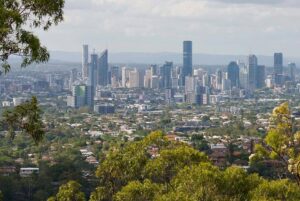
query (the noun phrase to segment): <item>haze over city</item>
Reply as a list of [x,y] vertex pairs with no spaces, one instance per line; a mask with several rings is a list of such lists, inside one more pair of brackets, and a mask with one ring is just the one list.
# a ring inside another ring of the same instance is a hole
[[0,201],[199,201],[300,201],[300,196],[300,39],[300,0],[93,0],[0,0]]
[[247,55],[252,53],[271,56],[276,51],[284,52],[287,57],[298,57],[300,28],[299,13],[300,0],[262,0],[258,1],[228,0],[166,0],[162,1],[154,0],[84,0],[66,0],[65,21],[53,28],[48,32],[37,31],[42,41],[50,50],[74,52],[81,52],[80,45],[84,43],[90,44],[91,48],[102,49],[108,48],[112,52],[181,52],[181,41],[191,39],[194,43],[194,53],[222,54]]

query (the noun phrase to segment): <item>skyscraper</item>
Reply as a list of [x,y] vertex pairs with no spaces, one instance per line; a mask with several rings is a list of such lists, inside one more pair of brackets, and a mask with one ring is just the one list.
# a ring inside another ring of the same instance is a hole
[[256,83],[256,88],[260,89],[264,87],[265,87],[265,66],[261,65],[260,65],[258,66],[257,67]]
[[192,60],[192,41],[184,41],[183,44],[183,61],[182,78],[182,83],[185,84],[185,77],[188,76],[192,76],[193,63]]
[[78,73],[76,68],[72,69],[70,73],[69,88],[72,89],[73,84],[77,79],[77,77]]
[[89,71],[88,78],[88,84],[89,86],[93,86],[94,88],[94,90],[97,84],[97,78],[96,74],[98,67],[98,55],[94,53],[92,54],[91,55],[91,62],[89,64],[89,68],[88,73]]
[[150,67],[152,75],[153,76],[158,75],[158,71],[157,73],[158,69],[158,66],[156,65],[151,65]]
[[217,90],[218,88],[219,90],[223,87],[222,86],[223,73],[221,69],[218,69],[216,75],[217,73],[217,84],[216,82],[217,86]]
[[97,80],[96,77],[97,74],[96,74],[98,66],[98,55],[94,53],[92,54],[91,55],[91,62],[89,64],[88,76],[87,93],[87,105],[93,108],[94,104],[94,100],[96,85],[97,85],[96,80]]
[[256,89],[257,81],[257,72],[258,60],[256,56],[254,55],[249,55],[248,60],[248,70],[249,82],[249,86],[250,90],[254,90]]
[[168,89],[172,88],[172,76],[173,62],[166,62],[160,69],[161,83],[161,87],[164,88]]
[[291,81],[294,82],[295,80],[296,66],[296,64],[294,63],[289,63],[288,66],[288,73]]
[[282,86],[283,82],[283,54],[281,53],[274,53],[274,71],[275,81],[275,85],[280,86]]
[[89,52],[88,45],[83,45],[82,54],[82,78],[84,79],[88,78],[88,67],[89,69],[88,62]]
[[239,80],[240,78],[240,88],[245,89],[249,89],[249,76],[247,67],[245,63],[238,62],[240,63],[238,64],[240,69]]
[[98,66],[97,72],[98,78],[97,80],[99,85],[102,86],[107,86],[108,82],[108,50],[106,50],[101,53],[101,54],[98,61],[99,61]]
[[228,76],[228,78],[231,82],[231,87],[239,87],[239,67],[237,63],[235,62],[230,62],[230,63],[227,68]]

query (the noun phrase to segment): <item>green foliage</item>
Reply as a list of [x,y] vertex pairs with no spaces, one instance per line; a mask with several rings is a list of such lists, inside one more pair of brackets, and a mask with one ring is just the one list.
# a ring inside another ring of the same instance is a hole
[[[130,143],[125,145],[124,147],[113,147],[107,155],[106,159],[101,163],[96,172],[96,175],[99,179],[100,183],[100,187],[105,187],[105,191],[101,188],[97,188],[97,193],[94,193],[94,197],[111,197],[124,186],[130,181],[134,180],[138,180],[142,179],[143,175],[142,173],[145,166],[150,157],[149,153],[147,152],[147,148],[154,145],[158,147],[165,147],[168,143],[163,136],[162,132],[154,132],[142,140],[144,141]],[[103,192],[107,195],[102,195]]]
[[69,181],[68,183],[63,185],[59,188],[59,192],[57,193],[56,197],[51,197],[47,200],[50,201],[86,201],[84,193],[80,191],[81,185],[79,184],[75,181]]
[[219,190],[217,184],[221,182],[221,173],[219,169],[208,163],[201,163],[198,165],[194,165],[190,167],[186,167],[181,171],[176,176],[172,181],[171,184],[173,188],[167,194],[160,196],[162,197],[157,200],[162,201],[181,200],[192,201],[203,200],[207,201],[220,200],[220,196],[218,192]]
[[154,159],[149,161],[145,167],[145,175],[152,180],[159,183],[165,183],[169,184],[171,180],[180,170],[186,166],[191,165],[197,164],[201,162],[206,162],[209,160],[205,154],[198,151],[186,145],[182,145],[172,149],[160,150],[160,156]]
[[286,102],[275,108],[272,115],[270,129],[267,135],[264,140],[264,144],[256,146],[256,154],[251,157],[251,164],[254,165],[260,160],[264,160],[268,159],[277,160],[284,164],[284,171],[286,171],[286,174],[291,173],[300,186],[300,152],[299,133],[294,131],[293,126],[293,121],[289,107],[288,103]]
[[255,201],[282,201],[280,200],[296,201],[300,200],[300,193],[299,186],[298,186],[294,183],[292,183],[287,180],[277,180],[275,181],[265,181],[252,191],[252,200]]
[[209,149],[208,142],[204,139],[203,135],[192,135],[191,140],[192,144],[194,148],[200,151],[208,151]]
[[230,198],[230,200],[246,200],[250,198],[249,192],[257,187],[262,181],[262,180],[258,175],[254,174],[248,175],[248,173],[242,169],[237,167],[231,167],[226,169],[223,173],[222,178],[222,188],[220,189],[224,196]]
[[[141,141],[137,142],[129,142],[122,146],[112,148],[104,160],[99,166],[96,173],[99,180],[99,185],[90,196],[90,201],[133,201],[137,200],[154,201],[227,201],[264,200],[276,200],[276,193],[282,194],[286,189],[285,200],[298,200],[298,195],[295,189],[296,184],[288,180],[276,181],[280,184],[274,183],[275,188],[271,188],[273,183],[266,180],[260,177],[256,174],[250,174],[238,167],[231,167],[223,171],[209,163],[207,156],[185,144],[168,142],[164,137],[162,132],[153,132]],[[260,189],[266,189],[263,195],[264,191]]]
[[15,136],[15,131],[19,131],[19,130],[23,131],[31,136],[33,140],[37,143],[41,142],[45,133],[43,123],[41,119],[41,111],[39,107],[38,106],[38,102],[36,97],[31,97],[33,98],[29,101],[24,102],[26,103],[21,104],[10,110],[5,111],[4,115],[3,113],[3,118],[4,118],[3,122],[8,128],[9,133],[13,139]]
[[30,31],[33,28],[42,28],[47,31],[54,23],[56,25],[63,20],[63,14],[64,0],[0,0],[0,64],[6,74],[10,70],[10,66],[8,60],[11,55],[21,56],[23,60],[21,66],[24,67],[34,62],[46,62],[49,58],[49,54],[46,48],[40,44],[39,38]]
[[152,201],[157,193],[158,195],[159,193],[163,188],[163,187],[157,184],[152,183],[150,180],[145,180],[143,183],[136,181],[131,182],[127,185],[124,187],[115,195],[114,200],[117,201],[133,201],[137,200],[146,201]]

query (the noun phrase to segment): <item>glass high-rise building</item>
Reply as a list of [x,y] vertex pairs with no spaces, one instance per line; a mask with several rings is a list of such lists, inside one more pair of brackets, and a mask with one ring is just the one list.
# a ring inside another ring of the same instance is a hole
[[83,45],[82,54],[82,78],[84,79],[88,78],[88,71],[89,65],[88,67],[89,63],[88,65],[89,60],[88,62],[89,52],[88,45]]
[[296,66],[296,64],[294,63],[289,63],[288,66],[288,75],[289,73],[290,80],[294,82],[295,80]]
[[257,69],[256,82],[256,88],[260,89],[265,87],[265,66],[261,65],[259,65],[258,67],[257,65]]
[[248,60],[248,68],[249,82],[249,86],[250,90],[255,90],[257,85],[257,75],[258,61],[257,57],[254,55],[249,55]]
[[97,80],[99,85],[102,86],[107,86],[108,84],[108,50],[105,50],[100,56],[98,62],[99,60],[97,72],[98,78]]
[[227,68],[228,78],[231,82],[231,87],[239,87],[239,67],[237,63],[235,62],[230,62],[230,63]]
[[173,62],[166,62],[160,69],[161,83],[161,87],[167,89],[173,88],[172,87],[172,76]]
[[88,80],[88,84],[89,86],[93,86],[95,88],[97,84],[97,78],[96,74],[98,67],[98,55],[94,53],[92,54],[91,55],[91,62],[89,64],[89,69]]
[[96,74],[98,66],[98,55],[94,53],[92,54],[91,55],[91,62],[89,64],[88,78],[87,91],[87,105],[90,105],[88,106],[93,107],[94,103],[94,99],[96,86],[97,85],[96,78]]
[[185,77],[188,76],[192,76],[193,67],[192,50],[192,41],[184,41],[183,44],[183,60],[182,77],[182,83],[185,84]]
[[283,84],[283,54],[281,53],[274,53],[274,71],[275,81],[275,85],[280,86]]

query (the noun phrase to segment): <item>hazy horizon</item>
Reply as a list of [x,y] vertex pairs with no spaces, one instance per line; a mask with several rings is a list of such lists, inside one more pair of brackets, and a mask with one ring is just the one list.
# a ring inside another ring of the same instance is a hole
[[83,42],[100,51],[107,48],[112,52],[182,52],[182,40],[192,40],[194,53],[229,55],[233,54],[242,55],[254,54],[261,55],[271,55],[275,52],[283,52],[286,57],[298,57],[298,49],[300,45],[300,22],[296,20],[300,17],[299,9],[300,1],[294,0],[262,0],[258,1],[236,0],[167,0],[163,1],[153,0],[87,0],[83,1],[77,0],[66,0],[65,21],[56,27],[52,27],[48,32],[36,31],[42,42],[50,50],[74,52],[80,52]]

